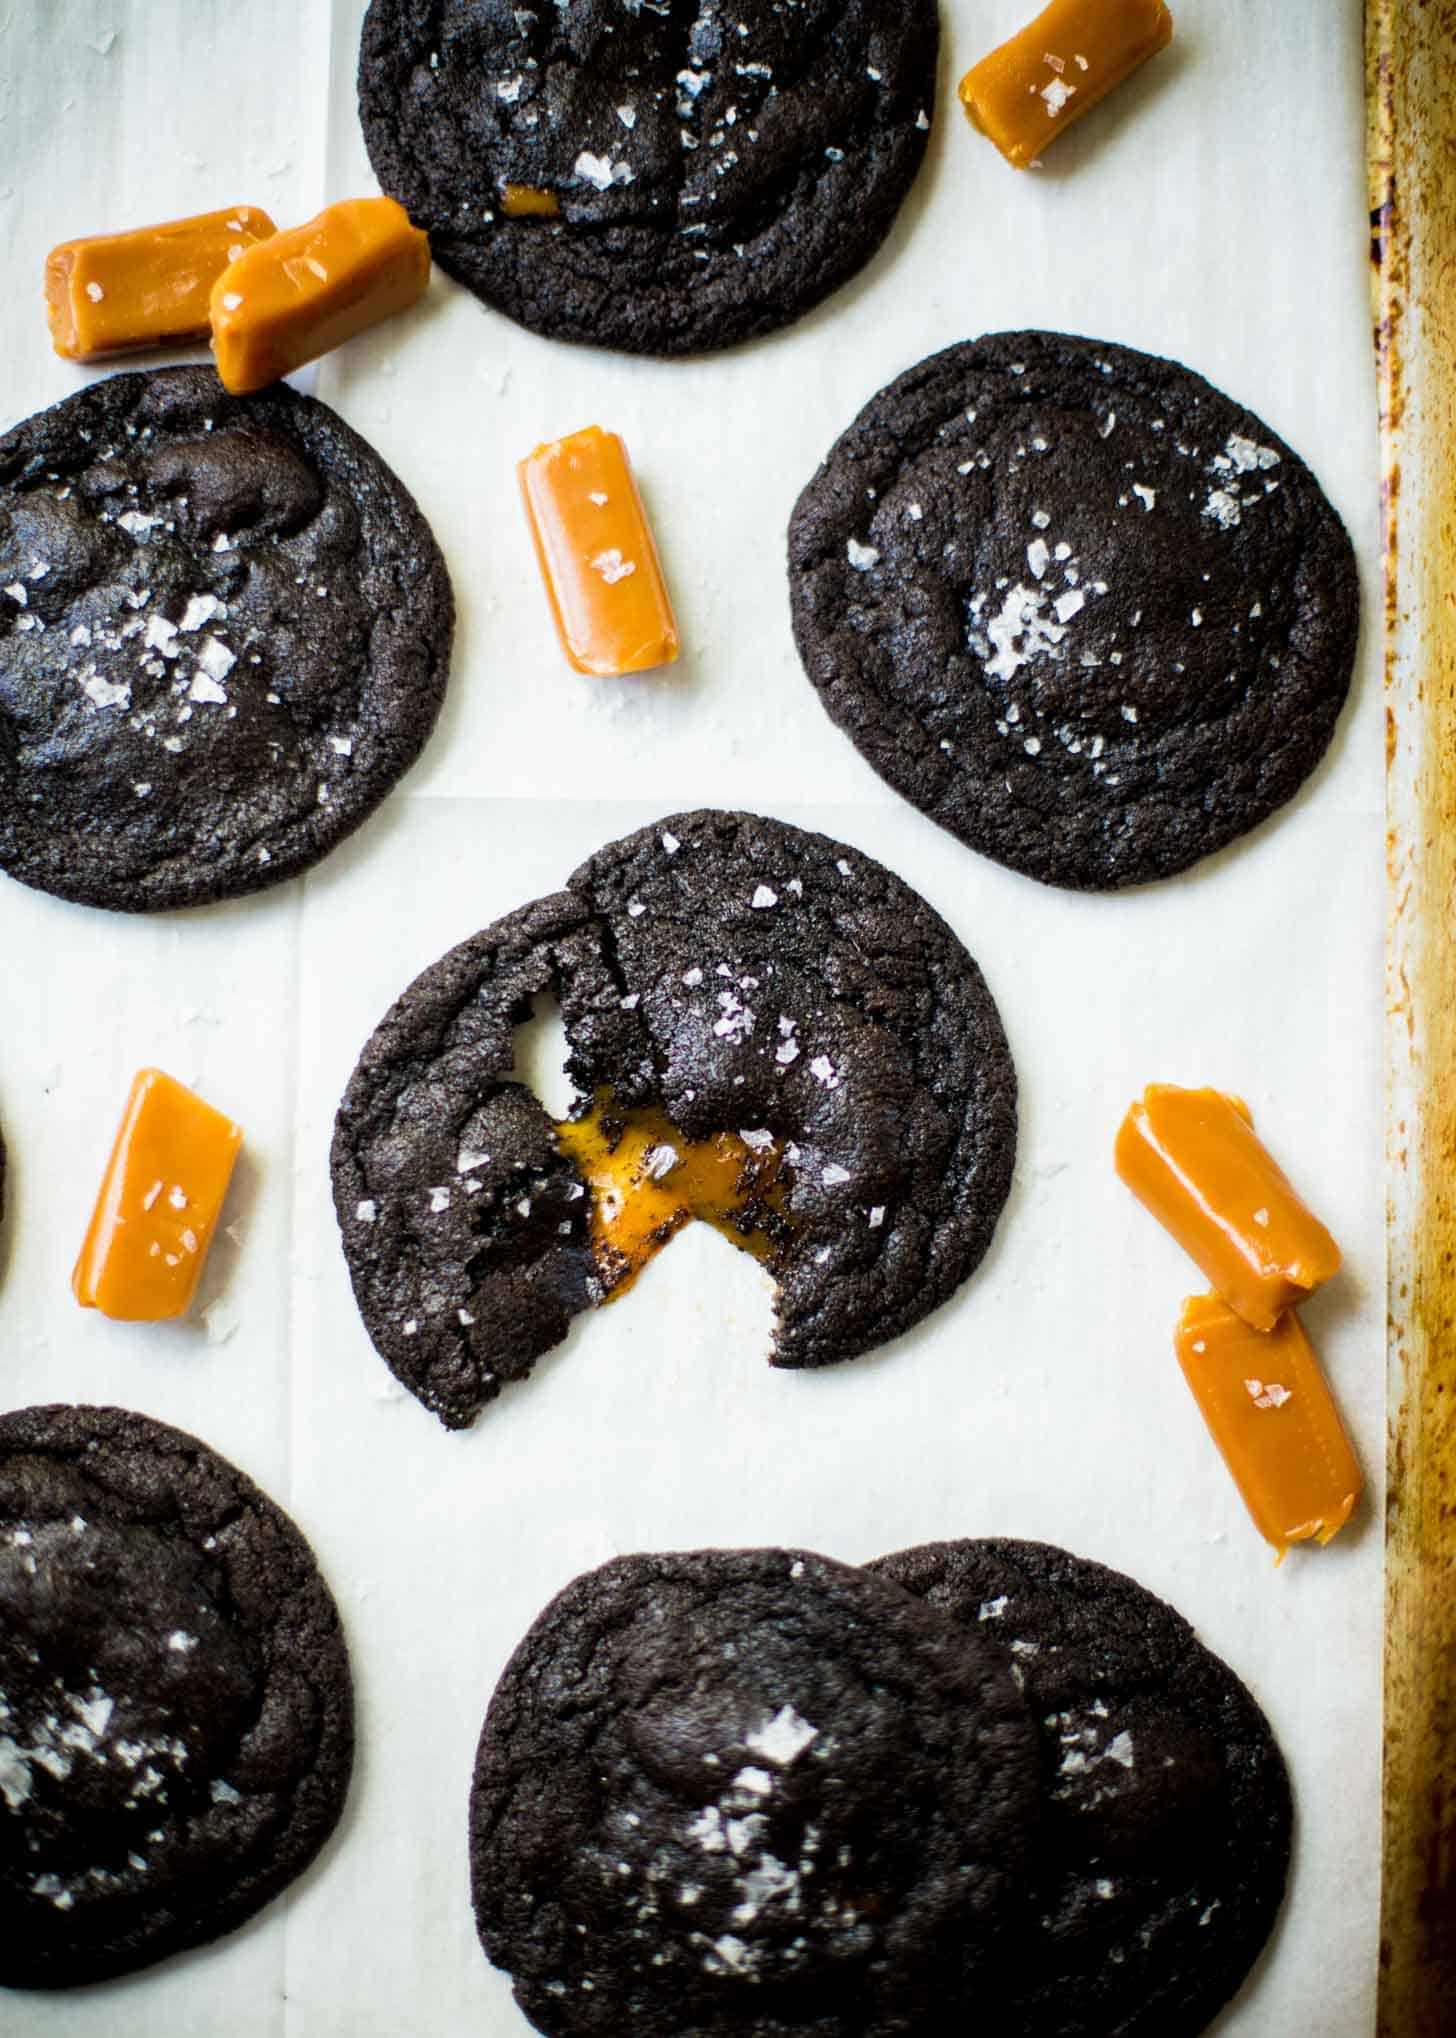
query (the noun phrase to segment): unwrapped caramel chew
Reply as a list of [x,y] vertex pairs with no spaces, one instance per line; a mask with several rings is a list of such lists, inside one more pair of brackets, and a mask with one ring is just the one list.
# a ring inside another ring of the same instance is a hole
[[1163,0],[1051,0],[1051,4],[1017,35],[988,55],[963,76],[958,92],[970,119],[1014,166],[1023,168],[1036,161],[1047,146],[1171,40],[1174,25]]
[[244,253],[219,276],[211,292],[211,324],[218,373],[229,392],[240,395],[266,386],[417,300],[427,286],[430,269],[429,241],[395,200],[382,198],[341,201],[323,210],[315,219]]
[[670,663],[679,655],[679,636],[658,556],[622,439],[594,426],[538,448],[519,468],[523,496],[552,611],[566,656],[575,671],[596,676],[616,676]]
[[725,1131],[698,1142],[686,1140],[659,1108],[620,1109],[604,1091],[584,1116],[555,1125],[556,1144],[573,1160],[591,1194],[591,1239],[605,1300],[625,1291],[649,1259],[682,1227],[695,1218],[708,1222],[746,1252],[771,1266],[792,1232],[784,1206],[782,1147],[766,1132],[745,1135]]
[[1116,1138],[1115,1163],[1119,1176],[1192,1257],[1221,1296],[1256,1330],[1270,1331],[1284,1311],[1298,1303],[1339,1269],[1341,1253],[1327,1230],[1307,1208],[1255,1134],[1245,1105],[1218,1091],[1154,1083],[1128,1111]]
[[1314,1352],[1295,1314],[1287,1314],[1271,1333],[1255,1332],[1216,1295],[1186,1299],[1175,1333],[1175,1350],[1187,1381],[1258,1531],[1283,1556],[1290,1544],[1312,1540],[1326,1545],[1348,1520],[1363,1486],[1360,1471],[1337,1407]]
[[55,350],[68,359],[88,361],[119,353],[206,339],[209,329],[209,303],[212,286],[231,262],[277,232],[271,219],[257,207],[239,206],[118,234],[80,238],[60,244],[47,256],[45,276],[47,311]]
[[242,1129],[165,1073],[155,1068],[141,1070],[134,1080],[71,1283],[78,1302],[119,1320],[163,1320],[183,1315],[191,1304],[214,1233],[242,1139]]

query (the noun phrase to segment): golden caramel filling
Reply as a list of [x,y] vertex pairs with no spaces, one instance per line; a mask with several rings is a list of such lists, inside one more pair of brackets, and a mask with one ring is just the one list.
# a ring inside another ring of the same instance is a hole
[[599,1093],[587,1114],[555,1125],[557,1145],[575,1164],[591,1195],[591,1239],[607,1300],[625,1291],[650,1258],[691,1219],[702,1219],[760,1261],[772,1265],[789,1236],[782,1148],[769,1135],[722,1132],[700,1141],[687,1141],[659,1108],[616,1108],[608,1091]]
[[501,211],[506,217],[515,218],[539,217],[550,218],[560,217],[561,208],[555,192],[536,187],[508,182],[502,186]]
[[569,662],[577,672],[598,676],[617,676],[669,663],[679,656],[679,636],[656,548],[621,437],[593,426],[556,442],[542,445],[518,466],[523,496],[555,624]]
[[206,337],[209,329],[209,298],[214,283],[232,261],[277,231],[268,215],[258,208],[239,206],[122,233],[73,239],[54,248],[47,257],[45,276],[47,309],[55,351],[69,359],[87,361],[130,350],[171,345]]
[[414,302],[427,288],[430,270],[429,242],[395,200],[378,198],[339,201],[303,226],[281,233],[242,254],[219,276],[211,291],[210,312],[217,371],[226,388],[235,395],[262,388]]
[[1291,1543],[1313,1540],[1327,1544],[1347,1522],[1363,1486],[1360,1471],[1329,1387],[1297,1317],[1290,1313],[1269,1334],[1253,1330],[1216,1295],[1185,1300],[1175,1335],[1176,1355],[1209,1429],[1259,1531],[1282,1557]]
[[1243,1103],[1214,1090],[1153,1083],[1129,1110],[1116,1136],[1115,1165],[1120,1177],[1195,1261],[1218,1292],[1256,1331],[1271,1331],[1281,1315],[1339,1270],[1341,1255],[1332,1237],[1301,1199],[1257,1137]]
[[1026,168],[1062,133],[1171,40],[1174,24],[1163,0],[1054,0],[1020,33],[987,55],[963,77],[958,92],[969,118],[1015,167]]
[[143,1069],[134,1080],[71,1283],[78,1302],[114,1319],[152,1321],[182,1316],[191,1304],[213,1236],[243,1136],[242,1129],[159,1069]]

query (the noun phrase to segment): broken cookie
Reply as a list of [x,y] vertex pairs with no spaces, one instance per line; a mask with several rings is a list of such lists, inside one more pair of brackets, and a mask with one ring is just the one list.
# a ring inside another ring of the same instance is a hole
[[[762,1258],[777,1283],[774,1364],[809,1368],[855,1357],[907,1329],[944,1301],[982,1260],[1009,1189],[1015,1145],[1015,1076],[1000,1018],[976,964],[938,916],[897,877],[850,847],[775,821],[711,810],[673,817],[601,850],[557,894],[508,915],[443,957],[406,991],[367,1044],[338,1113],[332,1159],[335,1204],[356,1296],[373,1341],[401,1380],[450,1427],[462,1426],[564,1335],[572,1318],[621,1284],[623,1265],[701,1213]],[[561,1005],[579,1103],[563,1127],[513,1075],[513,1031],[548,994]],[[646,1223],[606,1207],[606,1195],[631,1195],[652,1191]]]

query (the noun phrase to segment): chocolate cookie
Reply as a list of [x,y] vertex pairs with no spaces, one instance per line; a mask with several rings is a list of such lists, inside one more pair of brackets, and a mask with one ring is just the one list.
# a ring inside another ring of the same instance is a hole
[[0,1416],[0,1986],[54,1989],[126,1972],[231,1930],[307,1867],[342,1811],[352,1756],[352,1696],[348,1660],[335,1606],[298,1529],[248,1479],[194,1438],[140,1415],[108,1408],[40,1407]]
[[470,1865],[477,1926],[488,1957],[511,1973],[524,2013],[552,2038],[695,2038],[752,2031],[754,2038],[867,2038],[969,2028],[964,2011],[995,1991],[1015,1939],[1002,1925],[1037,1822],[1036,1732],[996,1651],[886,1582],[808,1553],[752,1550],[625,1557],[575,1581],[547,1608],[515,1653],[491,1702],[477,1752],[471,1799]]
[[1266,1720],[1248,1691],[1173,1609],[1122,1574],[1044,1544],[994,1539],[925,1545],[869,1566],[981,1634],[1004,1642],[1041,1734],[1041,1770],[1050,1813],[1042,1829],[1031,1901],[1037,1936],[1004,2028],[1034,2038],[1194,2038],[1238,1988],[1268,1936],[1281,1902],[1289,1861],[1291,1806],[1287,1772]]
[[607,1091],[622,1110],[658,1104],[687,1141],[733,1130],[752,1147],[781,1147],[783,1228],[770,1266],[778,1281],[774,1364],[810,1368],[857,1356],[913,1325],[946,1299],[983,1258],[1009,1188],[1015,1147],[1015,1076],[998,1014],[974,961],[926,903],[884,868],[846,846],[771,820],[710,810],[673,817],[610,846],[581,866],[563,892],[512,913],[452,951],[408,988],[366,1046],[339,1110],[331,1156],[335,1202],[356,1297],[374,1343],[402,1382],[452,1428],[468,1424],[506,1381],[522,1376],[601,1292],[590,1240],[591,1198],[541,1104],[512,1078],[512,1032],[543,992],[559,999],[571,1051],[568,1067],[584,1101]]
[[0,869],[65,899],[122,910],[170,909],[257,890],[310,867],[370,813],[420,752],[440,707],[453,628],[453,600],[441,555],[413,500],[383,463],[332,411],[281,386],[242,399],[227,396],[211,369],[195,367],[113,377],[84,389],[0,437]]
[[487,303],[538,333],[639,353],[678,355],[719,348],[792,322],[863,267],[885,237],[923,157],[934,99],[939,17],[933,0],[742,0],[565,0],[526,9],[466,0],[373,0],[363,27],[358,99],[368,153],[381,183],[429,233],[434,260]]
[[1100,891],[1170,876],[1251,829],[1293,794],[1324,754],[1349,685],[1357,634],[1359,587],[1345,529],[1304,463],[1256,417],[1177,364],[1098,342],[1029,331],[955,346],[912,369],[871,400],[798,500],[788,537],[793,624],[803,664],[830,715],[889,784],[972,848],[1044,882]]

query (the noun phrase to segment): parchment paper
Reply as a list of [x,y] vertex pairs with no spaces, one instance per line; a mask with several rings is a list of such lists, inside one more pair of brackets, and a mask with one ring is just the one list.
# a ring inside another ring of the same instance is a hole
[[[5,1401],[114,1400],[192,1429],[257,1477],[309,1534],[342,1605],[358,1675],[360,1760],[342,1830],[296,1889],[227,1941],[108,1987],[46,1998],[0,1994],[0,2029],[49,2038],[392,2038],[419,2032],[522,2038],[527,2026],[476,1945],[466,1897],[465,1804],[472,1749],[494,1678],[532,1617],[572,1574],[620,1549],[790,1541],[853,1560],[924,1538],[992,1532],[1051,1539],[1128,1570],[1173,1601],[1255,1689],[1291,1760],[1299,1811],[1296,1860],[1282,1925],[1219,2038],[1364,2038],[1372,2026],[1377,1921],[1383,1324],[1380,1090],[1382,808],[1378,640],[1372,627],[1334,752],[1296,803],[1252,839],[1174,883],[1108,900],[1046,891],[971,855],[892,795],[830,725],[797,668],[782,559],[789,506],[839,431],[890,376],[947,342],[1002,327],[1048,324],[1178,356],[1251,405],[1308,457],[1351,527],[1376,615],[1376,411],[1368,337],[1359,0],[1180,0],[1176,44],[1032,173],[1016,176],[961,119],[953,81],[1029,12],[1025,0],[943,0],[942,96],[925,168],[888,246],[860,278],[791,332],[712,360],[659,365],[533,339],[437,276],[422,306],[301,377],[375,443],[416,493],[448,555],[462,615],[448,707],[423,761],[375,819],[311,877],[240,905],[141,920],[72,908],[0,879],[0,1115],[12,1153],[11,1210],[0,1238],[0,1363]],[[698,1226],[463,1436],[449,1436],[392,1382],[356,1318],[329,1204],[326,1158],[333,1109],[364,1037],[415,972],[492,916],[555,886],[586,852],[638,823],[701,802],[752,808],[842,835],[920,888],[978,956],[1003,1012],[1022,1077],[1021,1153],[1012,1201],[981,1273],[929,1322],[876,1357],[813,1377],[768,1370],[769,1285],[750,1260]],[[0,0],[0,427],[69,392],[85,375],[51,354],[39,297],[43,254],[56,240],[246,200],[293,224],[333,197],[373,191],[352,102],[361,0],[301,9],[288,0]],[[1171,1356],[1171,1323],[1199,1276],[1113,1179],[1110,1140],[1125,1103],[1151,1078],[1232,1086],[1345,1246],[1347,1269],[1306,1312],[1366,1464],[1370,1494],[1348,1535],[1275,1571],[1205,1434]],[[121,1328],[74,1307],[67,1280],[128,1080],[156,1061],[246,1124],[246,1158],[194,1323]],[[575,678],[557,653],[514,490],[513,462],[539,440],[598,421],[626,436],[653,515],[688,648],[672,672],[614,683]]]

